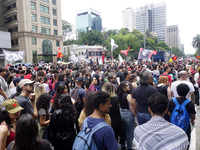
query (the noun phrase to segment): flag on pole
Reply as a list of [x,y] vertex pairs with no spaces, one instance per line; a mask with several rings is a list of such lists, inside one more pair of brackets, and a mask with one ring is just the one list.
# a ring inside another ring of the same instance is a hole
[[100,57],[99,61],[99,65],[102,65],[103,64],[102,59],[102,57]]
[[119,64],[123,63],[124,60],[122,58],[120,54],[119,55]]
[[118,48],[118,45],[115,44],[113,39],[111,39],[111,44],[110,42],[111,46],[111,51],[116,50],[114,49]]
[[121,50],[120,52],[126,56],[127,56],[130,48],[130,47],[129,45],[128,50]]
[[63,57],[63,55],[60,50],[60,48],[59,48],[57,56],[57,58]]

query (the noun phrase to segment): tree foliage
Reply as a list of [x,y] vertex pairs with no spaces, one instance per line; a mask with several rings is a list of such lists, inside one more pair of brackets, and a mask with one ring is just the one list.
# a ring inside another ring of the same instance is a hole
[[67,33],[72,31],[72,27],[70,23],[64,20],[62,20],[62,27],[63,35],[66,35]]
[[192,46],[196,49],[197,49],[199,56],[200,54],[200,35],[198,34],[193,38],[192,42]]

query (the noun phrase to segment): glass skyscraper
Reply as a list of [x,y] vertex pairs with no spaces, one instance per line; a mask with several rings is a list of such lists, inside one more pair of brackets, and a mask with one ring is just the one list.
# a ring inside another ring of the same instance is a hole
[[91,9],[85,9],[87,10],[80,11],[77,13],[76,22],[76,27],[79,33],[82,32],[87,32],[88,30],[92,30],[101,31],[102,29],[102,19],[100,17],[100,12],[97,11],[90,8]]

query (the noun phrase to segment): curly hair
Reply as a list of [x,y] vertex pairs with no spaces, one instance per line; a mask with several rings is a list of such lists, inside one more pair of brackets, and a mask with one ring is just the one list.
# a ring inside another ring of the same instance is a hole
[[103,91],[98,91],[100,92],[97,92],[95,97],[93,101],[93,105],[94,109],[99,109],[100,105],[101,104],[105,104],[107,102],[107,98],[110,98],[110,95],[107,93]]
[[65,84],[59,84],[56,91],[56,95],[55,95],[52,108],[53,110],[54,111],[60,108],[59,105],[59,101],[58,100],[61,95],[62,95],[64,90],[66,86]]
[[68,121],[72,121],[74,124],[76,121],[76,111],[74,105],[72,103],[70,95],[66,94],[62,94],[58,100],[59,101],[61,106],[60,108],[62,112],[62,118],[67,120]]
[[46,110],[50,109],[49,108],[51,97],[52,96],[48,93],[45,93],[41,94],[38,98],[37,103],[36,101],[37,110],[40,110],[42,108]]
[[115,97],[116,96],[115,93],[115,89],[113,85],[109,82],[108,82],[104,83],[104,85],[102,87],[102,91],[103,91],[109,94],[111,98]]
[[151,74],[150,72],[146,71],[144,71],[141,76],[140,80],[140,84],[143,85],[149,85],[149,81]]
[[97,93],[96,91],[90,91],[87,95],[86,99],[85,108],[86,116],[88,116],[92,114],[94,110],[93,103],[94,100]]
[[37,102],[39,96],[45,92],[43,84],[42,84],[38,82],[37,81],[34,85],[34,88],[35,98]]
[[123,89],[126,85],[128,82],[126,81],[122,81],[118,87],[117,90],[117,94],[120,98],[124,92],[125,93]]

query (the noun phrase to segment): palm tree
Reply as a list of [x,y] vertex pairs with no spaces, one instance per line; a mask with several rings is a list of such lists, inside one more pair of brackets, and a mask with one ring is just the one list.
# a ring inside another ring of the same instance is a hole
[[193,47],[197,49],[198,49],[198,53],[200,56],[200,35],[198,34],[193,38],[192,45]]

